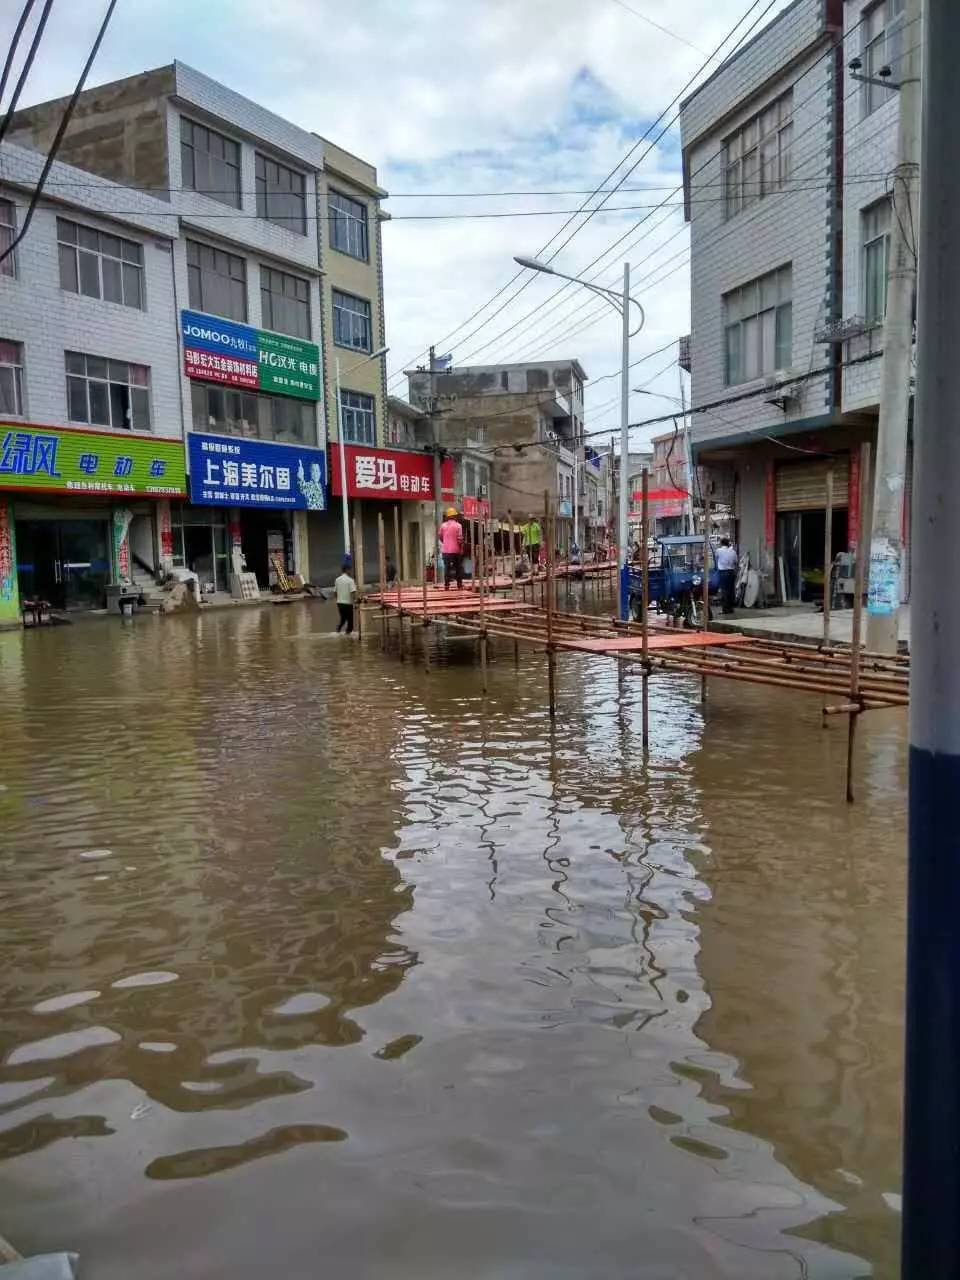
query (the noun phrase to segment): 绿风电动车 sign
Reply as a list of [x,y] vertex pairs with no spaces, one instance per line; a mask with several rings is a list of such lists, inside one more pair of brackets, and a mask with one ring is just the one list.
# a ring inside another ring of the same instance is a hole
[[181,314],[181,332],[184,354],[184,367],[187,377],[311,400],[320,400],[320,353],[316,344],[290,336],[262,330],[185,309]]
[[0,423],[0,489],[112,495],[186,496],[186,485],[184,448],[181,440],[120,432],[90,431],[22,423]]

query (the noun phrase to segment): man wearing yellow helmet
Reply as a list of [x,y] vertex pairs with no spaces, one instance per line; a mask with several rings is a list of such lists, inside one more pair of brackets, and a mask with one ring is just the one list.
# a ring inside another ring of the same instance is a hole
[[453,507],[447,509],[445,521],[441,525],[439,531],[440,547],[444,560],[444,589],[449,590],[451,576],[455,575],[458,590],[462,590],[463,582],[463,545],[464,539],[463,528],[457,517],[457,509]]

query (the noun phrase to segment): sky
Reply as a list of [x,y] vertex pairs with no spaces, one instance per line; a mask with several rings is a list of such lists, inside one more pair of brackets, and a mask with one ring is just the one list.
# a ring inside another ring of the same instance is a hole
[[[727,53],[772,0],[547,0],[176,0],[120,0],[88,82],[89,86],[180,59],[306,129],[320,133],[376,166],[381,185],[391,192],[383,238],[389,390],[405,397],[404,369],[422,361],[431,342],[458,364],[577,358],[588,374],[585,430],[612,433],[619,425],[619,317],[593,293],[558,281],[526,272],[515,281],[514,255],[551,256],[556,269],[620,289],[625,259],[631,262],[633,293],[644,309],[644,324],[631,343],[632,386],[658,395],[631,392],[631,422],[673,411],[680,391],[675,338],[690,330],[687,235],[676,189],[682,180],[679,132],[675,125],[654,141],[676,112],[672,108],[644,142],[639,141],[689,81],[718,65],[708,57],[743,17]],[[70,93],[99,24],[106,0],[57,0],[21,102],[23,106]],[[626,179],[594,217],[574,213],[619,164],[609,186]],[[21,3],[0,3],[0,50],[6,50]],[[632,448],[667,427],[661,426],[633,433]],[[469,220],[438,215],[509,214]],[[788,2],[775,0],[761,26]]]

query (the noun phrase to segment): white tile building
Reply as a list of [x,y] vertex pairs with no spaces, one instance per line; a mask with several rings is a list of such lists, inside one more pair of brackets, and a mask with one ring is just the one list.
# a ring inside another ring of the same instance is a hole
[[[40,594],[63,606],[88,602],[130,565],[131,550],[152,565],[160,555],[157,513],[170,505],[161,495],[179,467],[182,488],[184,423],[175,318],[177,226],[164,202],[58,162],[52,167],[46,193],[37,206],[27,235],[0,267],[0,624],[18,621],[18,562],[24,567],[24,594]],[[8,246],[22,227],[45,157],[6,142],[0,148],[0,250]],[[73,490],[79,473],[68,465],[67,446],[85,441],[80,459],[91,492]],[[147,456],[158,437],[167,441],[155,458]],[[134,453],[137,471],[123,460]]]
[[880,360],[844,369],[847,360],[882,347],[877,327],[854,341],[837,341],[845,320],[862,313],[865,228],[883,220],[865,221],[864,209],[879,215],[895,143],[896,105],[873,103],[846,69],[867,34],[876,39],[877,7],[853,0],[797,0],[716,71],[681,107],[685,193],[691,232],[691,366],[693,406],[711,406],[692,416],[692,443],[698,462],[733,475],[739,547],[763,570],[771,596],[784,584],[788,598],[813,598],[822,582],[826,471],[834,469],[834,550],[856,540],[860,520],[856,500],[848,506],[848,494],[856,485],[859,444],[874,435]]

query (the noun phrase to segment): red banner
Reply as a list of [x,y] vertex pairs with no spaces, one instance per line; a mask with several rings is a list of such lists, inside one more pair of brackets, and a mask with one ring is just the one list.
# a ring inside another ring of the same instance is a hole
[[765,494],[765,521],[764,528],[765,544],[768,549],[772,550],[775,544],[776,524],[776,479],[774,462],[771,460],[766,463]]
[[470,496],[464,496],[462,504],[462,515],[468,519],[489,518],[490,512],[490,505],[488,500]]
[[848,550],[855,551],[860,534],[860,448],[855,446],[850,450],[848,472],[848,530],[847,534]]
[[[345,456],[348,497],[393,500],[433,500],[433,458],[429,454],[354,445],[345,445]],[[331,445],[330,452],[331,492],[338,497],[343,491],[338,445]],[[453,463],[449,459],[441,464],[441,491],[453,490]]]
[[[677,501],[681,502],[688,496],[685,490],[673,488],[662,488],[648,490],[648,501]],[[632,500],[636,502],[642,502],[642,490],[638,490],[632,493]]]

